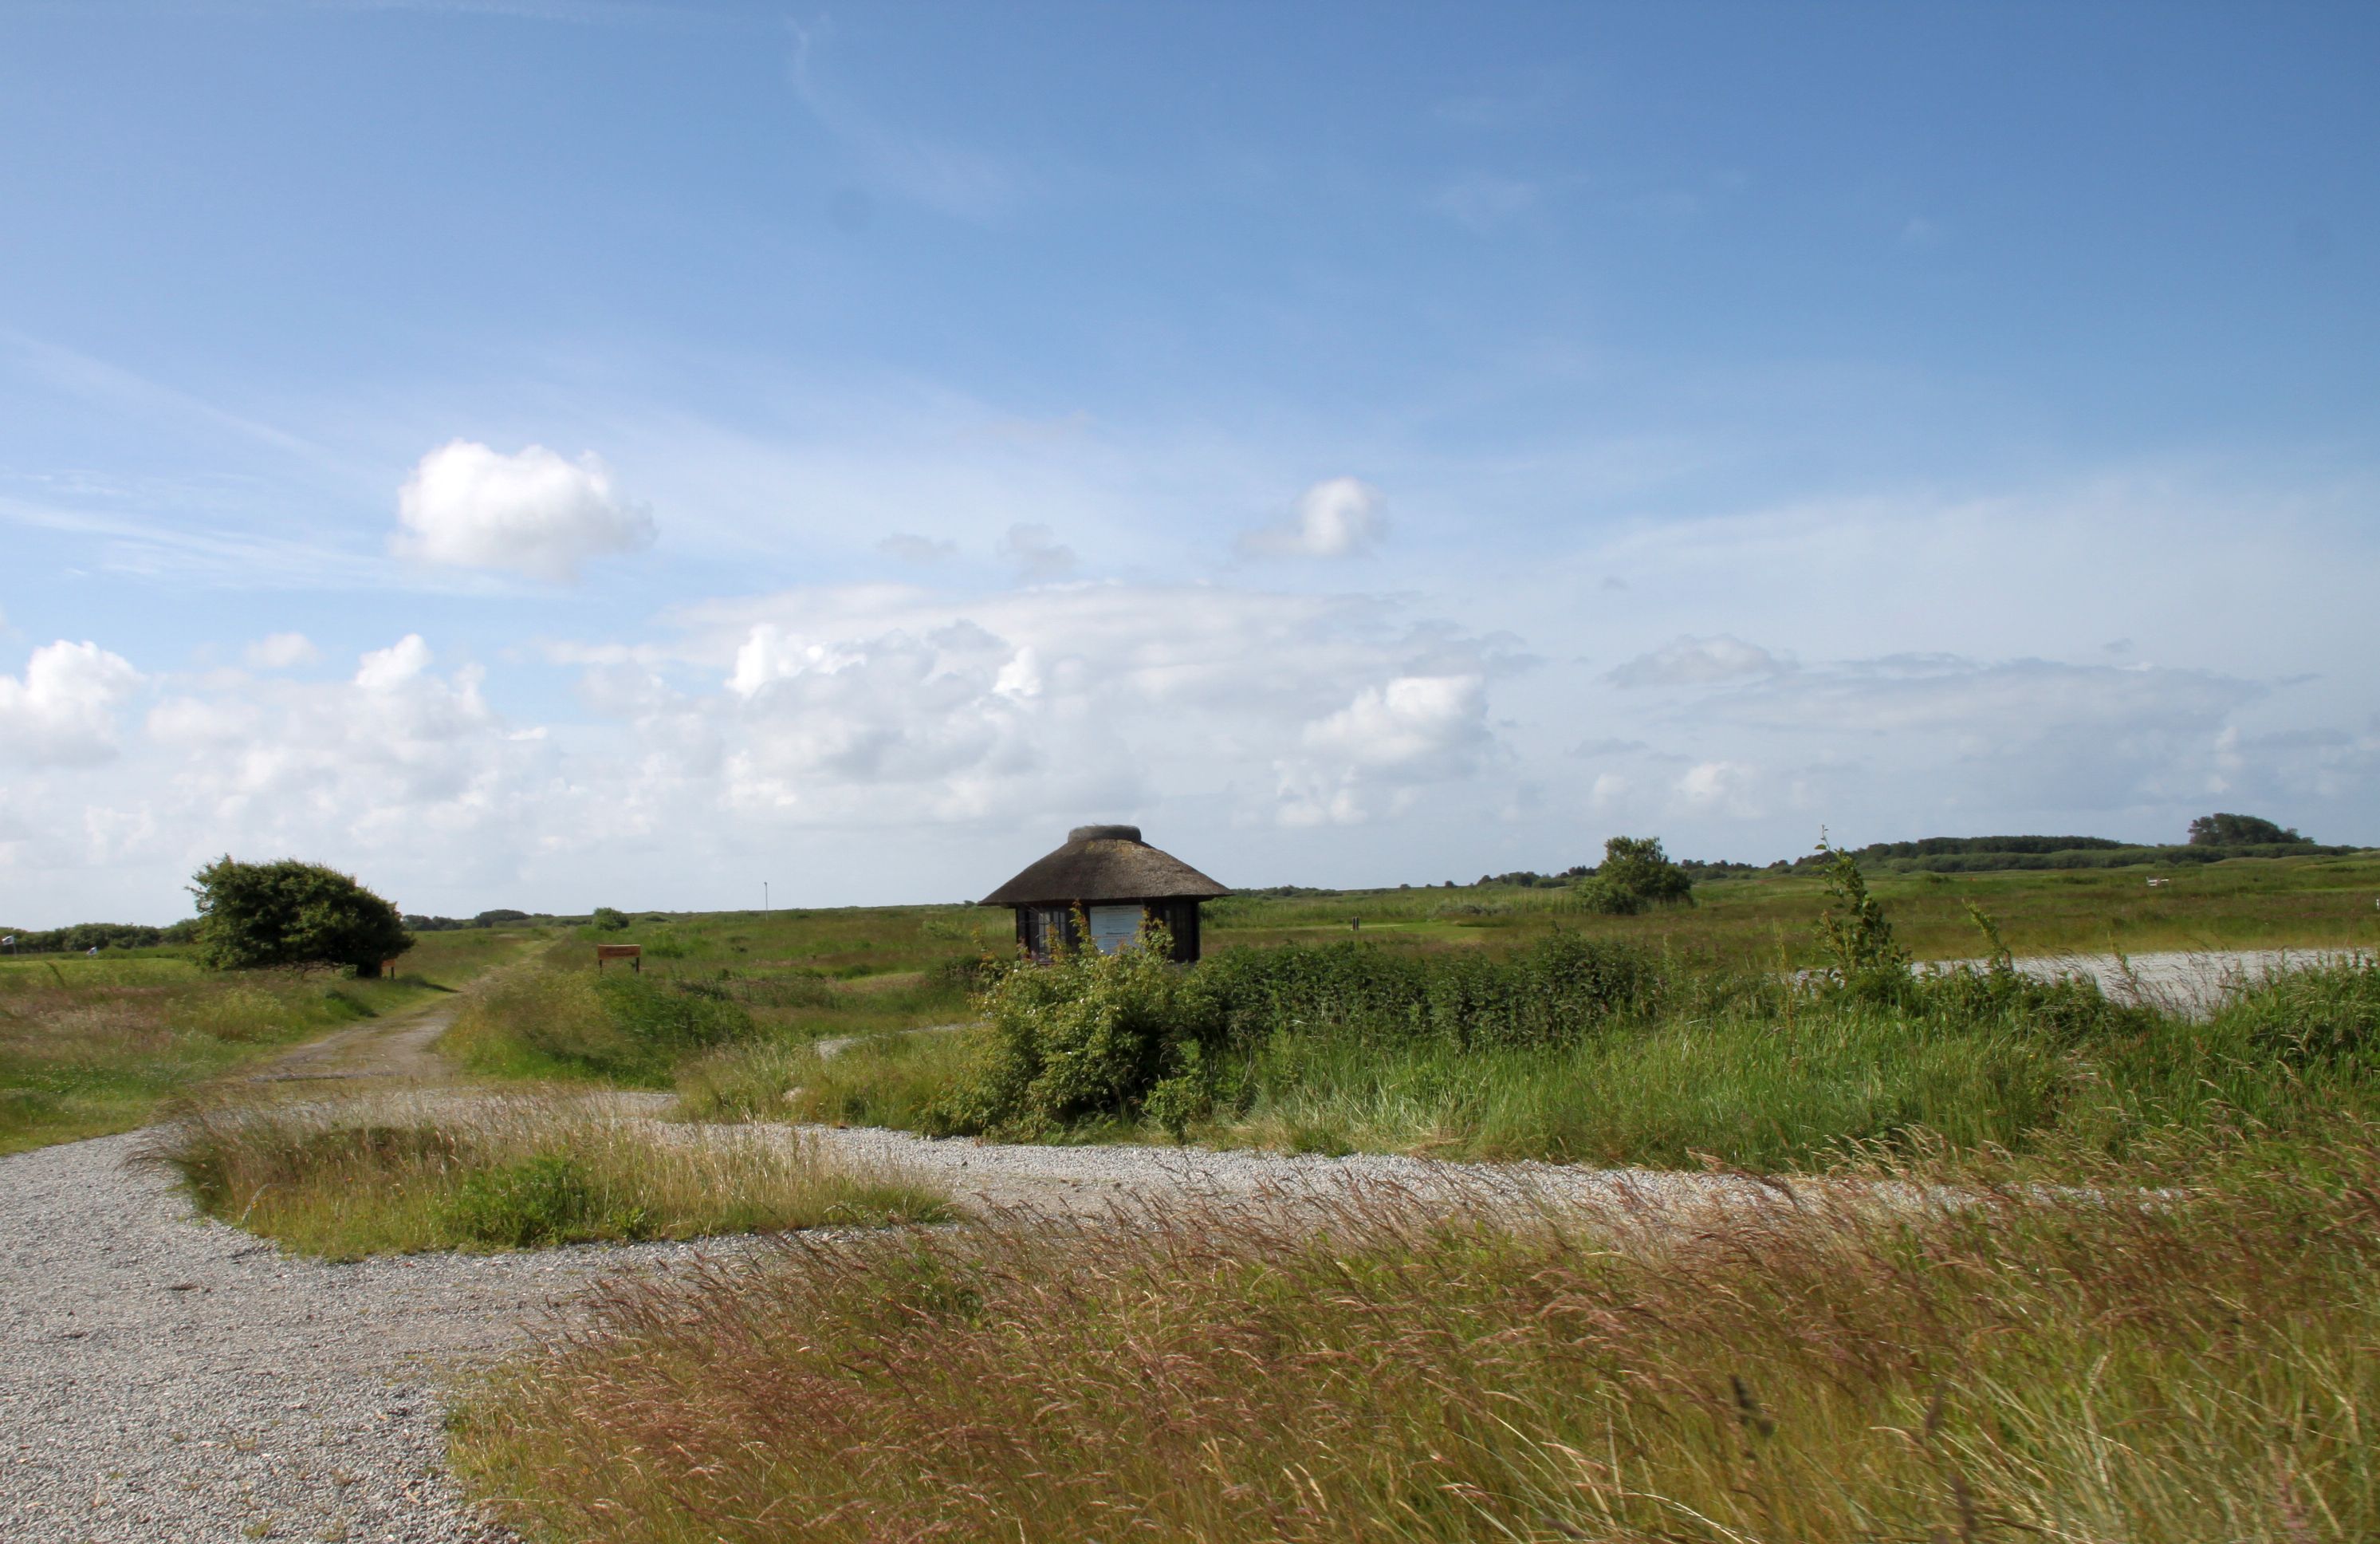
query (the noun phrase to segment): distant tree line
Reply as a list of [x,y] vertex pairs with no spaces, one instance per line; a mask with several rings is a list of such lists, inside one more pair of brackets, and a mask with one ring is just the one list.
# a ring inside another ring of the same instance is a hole
[[404,927],[413,932],[433,932],[491,927],[532,919],[532,914],[514,909],[498,908],[480,912],[468,919],[411,914],[403,917]]
[[0,936],[13,936],[17,952],[27,954],[59,953],[84,953],[93,948],[109,949],[147,948],[187,943],[195,939],[200,922],[193,917],[163,928],[134,924],[87,922],[52,930],[24,930],[0,929]]
[[[2034,835],[1926,838],[1916,841],[1872,844],[1848,852],[1862,869],[1892,872],[1966,872],[2114,868],[2148,864],[2204,864],[2234,858],[2341,855],[2362,850],[2351,846],[2324,845],[2307,840],[2296,831],[2258,817],[2221,813],[2193,819],[2182,845],[2131,844],[2100,837]],[[1816,871],[1834,861],[1823,853],[1800,858],[1791,866],[1795,871]]]

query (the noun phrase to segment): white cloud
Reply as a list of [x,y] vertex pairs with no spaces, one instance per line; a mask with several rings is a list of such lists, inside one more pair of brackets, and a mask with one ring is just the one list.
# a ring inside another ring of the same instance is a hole
[[1397,678],[1381,687],[1364,688],[1348,706],[1307,726],[1301,738],[1307,750],[1362,768],[1443,768],[1465,759],[1486,742],[1484,679],[1475,675]]
[[368,692],[386,693],[420,675],[431,663],[432,655],[424,639],[418,634],[409,634],[389,648],[362,654],[354,683]]
[[1391,811],[1410,806],[1416,785],[1474,774],[1493,737],[1487,723],[1485,679],[1480,675],[1405,676],[1360,689],[1349,704],[1305,724],[1300,736],[1300,754],[1276,762],[1277,821],[1289,827],[1358,823],[1372,817],[1378,794],[1386,794]]
[[1621,687],[1697,686],[1783,674],[1791,667],[1768,650],[1728,635],[1706,638],[1682,637],[1660,650],[1633,658],[1610,672],[1606,679]]
[[86,806],[87,862],[147,861],[178,873],[212,854],[302,854],[357,869],[412,910],[402,891],[419,885],[500,885],[531,852],[592,838],[601,827],[576,829],[589,788],[552,784],[552,749],[537,733],[507,726],[485,703],[476,666],[436,674],[430,647],[416,634],[365,655],[352,679],[320,682],[223,675],[205,678],[152,711],[146,724],[152,760],[134,783]]
[[273,670],[289,669],[313,663],[321,658],[320,649],[302,633],[285,632],[273,634],[248,645],[243,655],[252,668]]
[[1239,545],[1243,553],[1250,555],[1335,558],[1357,555],[1373,550],[1386,534],[1386,522],[1380,514],[1381,495],[1377,489],[1354,477],[1338,477],[1316,483],[1300,495],[1292,517],[1281,523],[1243,535]]
[[1737,818],[1754,818],[1762,813],[1755,796],[1757,775],[1754,768],[1732,760],[1711,760],[1692,766],[1678,782],[1677,791],[1688,806]]
[[18,762],[38,766],[87,765],[109,760],[117,753],[115,710],[140,686],[143,677],[127,660],[89,641],[75,643],[59,640],[32,652],[22,678],[0,675],[0,754]]
[[443,565],[508,570],[553,581],[574,581],[582,564],[598,555],[638,551],[655,541],[655,528],[648,511],[618,494],[609,468],[591,452],[574,463],[538,444],[508,456],[476,442],[457,440],[425,456],[399,493],[399,531],[391,543],[399,553]]

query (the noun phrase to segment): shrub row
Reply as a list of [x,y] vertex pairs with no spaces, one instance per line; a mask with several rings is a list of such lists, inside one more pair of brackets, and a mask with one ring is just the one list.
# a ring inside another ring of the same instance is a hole
[[1495,957],[1477,953],[1400,953],[1356,942],[1228,951],[1201,964],[1194,973],[1201,990],[1215,999],[1220,1040],[1207,1037],[1215,1047],[1265,1039],[1279,1032],[1327,1029],[1400,1042],[1438,1041],[1457,1048],[1564,1043],[1619,1016],[1654,1010],[1660,1001],[1665,975],[1658,958],[1633,945],[1556,931],[1512,956]]

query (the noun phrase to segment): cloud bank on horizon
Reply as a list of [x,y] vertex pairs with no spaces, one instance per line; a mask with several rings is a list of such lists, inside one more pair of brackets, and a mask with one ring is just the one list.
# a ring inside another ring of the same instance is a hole
[[[2380,301],[2353,260],[2380,247],[2380,173],[2358,154],[2380,112],[2344,67],[2369,18],[2167,18],[2159,70],[2118,78],[2084,67],[2138,45],[2126,27],[2060,29],[2072,70],[2032,46],[2035,18],[1950,12],[1848,30],[1513,7],[1501,27],[1431,43],[1378,37],[1290,92],[1210,18],[1009,30],[964,16],[924,36],[866,14],[788,35],[727,8],[595,18],[463,12],[247,16],[128,42],[70,12],[0,20],[0,132],[33,149],[10,193],[33,235],[0,253],[0,922],[171,918],[189,871],[222,852],[336,862],[415,910],[699,906],[966,897],[1082,820],[1126,819],[1230,883],[1415,883],[1589,860],[1609,833],[1661,833],[1682,854],[1766,860],[1839,840],[2039,830],[2171,841],[2208,808],[2250,808],[2327,840],[2380,843]],[[106,160],[73,132],[17,133],[36,76],[90,87],[54,112],[116,122],[127,144]],[[1267,23],[1282,64],[1344,57],[1350,38],[1322,12]],[[1953,45],[1976,72],[1913,103],[1888,82]],[[496,34],[567,43],[501,82],[473,63]],[[430,126],[374,104],[396,71],[442,93]],[[1975,115],[2016,83],[2036,108],[2020,126]],[[2213,140],[2163,113],[2181,102],[2220,112]],[[2256,110],[2288,79],[2296,117]],[[628,125],[595,103],[650,102]]]

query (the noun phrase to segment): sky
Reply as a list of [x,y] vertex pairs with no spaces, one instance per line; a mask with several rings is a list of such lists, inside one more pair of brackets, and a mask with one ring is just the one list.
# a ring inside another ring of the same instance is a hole
[[13,4],[0,7],[0,921],[25,927],[188,916],[189,874],[216,855],[329,862],[416,913],[868,904],[978,897],[1085,822],[1123,821],[1229,885],[1420,883],[1594,861],[1609,834],[1659,835],[1674,856],[1765,862],[1836,843],[2020,832],[2178,841],[2195,814],[2253,812],[2329,842],[2380,843],[2380,10],[2369,6],[656,5],[570,0]]

